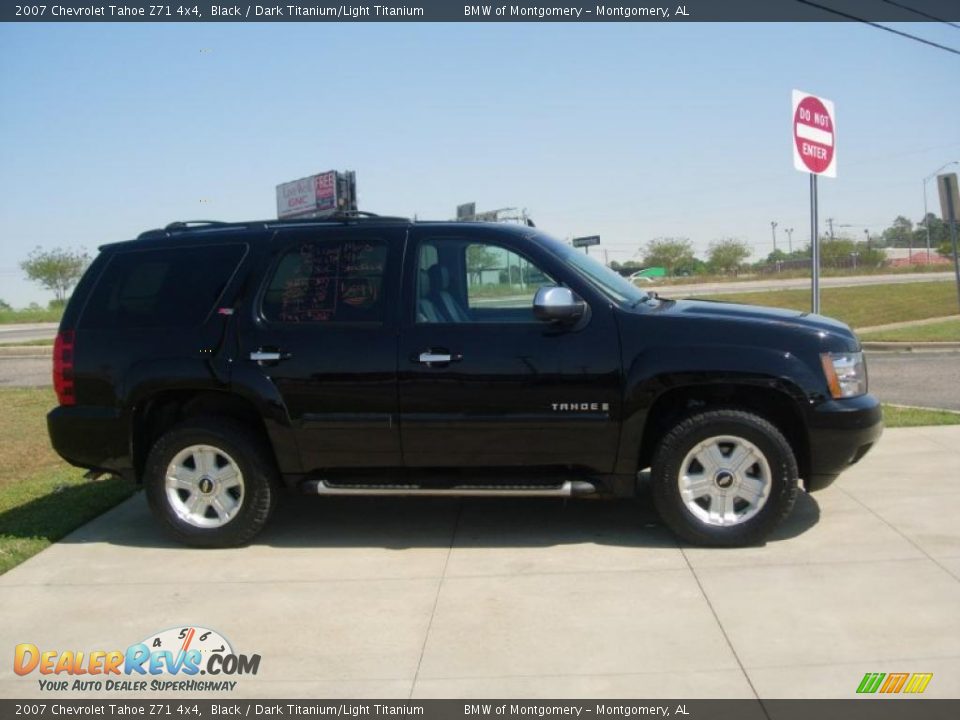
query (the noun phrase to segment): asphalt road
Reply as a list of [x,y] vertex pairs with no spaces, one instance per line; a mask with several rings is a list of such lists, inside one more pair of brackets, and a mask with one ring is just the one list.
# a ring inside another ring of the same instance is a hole
[[[868,366],[871,392],[878,396],[883,402],[960,410],[960,351],[920,351],[916,352],[873,352],[868,354]],[[0,387],[27,386],[41,386],[51,384],[51,360],[49,354],[41,354],[38,348],[38,354],[26,357],[0,357]]]
[[867,361],[870,391],[884,402],[956,410],[960,411],[960,351],[920,351],[916,352],[868,352]]
[[0,325],[0,344],[14,344],[43,339],[49,339],[55,337],[58,323],[36,323],[34,324],[20,324]]
[[20,357],[0,357],[0,387],[19,387],[46,386],[52,384],[52,356],[48,353],[43,355]]

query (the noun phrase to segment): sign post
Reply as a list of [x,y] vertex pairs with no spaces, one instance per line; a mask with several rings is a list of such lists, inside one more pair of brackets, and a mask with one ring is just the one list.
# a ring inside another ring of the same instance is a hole
[[798,90],[793,90],[793,156],[795,169],[810,174],[811,258],[812,269],[811,278],[811,311],[818,314],[820,310],[820,294],[819,289],[820,257],[818,219],[817,176],[836,177],[836,141],[834,104],[830,101]]
[[960,301],[960,259],[958,251],[957,224],[960,220],[960,191],[958,187],[957,175],[954,173],[938,175],[938,186],[943,220],[949,224],[951,237],[955,275],[958,293],[958,301]]

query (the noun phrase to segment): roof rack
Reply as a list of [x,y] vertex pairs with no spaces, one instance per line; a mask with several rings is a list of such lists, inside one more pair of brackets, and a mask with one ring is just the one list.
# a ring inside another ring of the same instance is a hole
[[398,216],[385,216],[370,212],[355,210],[338,210],[330,214],[320,217],[304,217],[282,218],[274,221],[270,221],[271,224],[280,223],[312,223],[335,222],[353,222],[360,221],[383,222],[410,222],[409,218]]
[[339,211],[320,218],[291,218],[268,220],[237,222],[230,222],[207,220],[175,221],[170,223],[163,227],[144,231],[137,236],[138,240],[165,238],[174,233],[196,230],[213,230],[225,228],[263,228],[280,225],[313,225],[325,223],[390,222],[410,223],[410,218],[395,216],[384,216],[369,212],[349,210],[351,211]]
[[217,227],[230,225],[231,223],[222,221],[204,220],[192,220],[190,221],[175,221],[168,224],[163,229],[168,232],[203,227]]
[[249,225],[249,223],[232,223],[220,221],[204,220],[195,220],[191,221],[175,221],[168,224],[162,228],[156,228],[142,232],[137,236],[137,240],[153,239],[169,237],[172,233],[193,230],[214,229],[232,227],[244,227]]

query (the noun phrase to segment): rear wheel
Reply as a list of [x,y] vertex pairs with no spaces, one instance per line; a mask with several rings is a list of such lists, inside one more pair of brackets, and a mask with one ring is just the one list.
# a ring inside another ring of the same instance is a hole
[[729,409],[702,412],[689,417],[673,428],[662,440],[653,462],[651,479],[654,502],[663,520],[679,537],[694,544],[712,546],[737,546],[755,544],[764,540],[792,509],[798,489],[797,464],[790,445],[779,430],[767,420],[752,413]]
[[277,477],[268,449],[259,437],[241,424],[222,418],[202,418],[185,422],[163,435],[152,448],[146,463],[144,480],[147,497],[152,512],[168,533],[182,543],[203,547],[230,547],[247,543],[263,528],[275,504]]

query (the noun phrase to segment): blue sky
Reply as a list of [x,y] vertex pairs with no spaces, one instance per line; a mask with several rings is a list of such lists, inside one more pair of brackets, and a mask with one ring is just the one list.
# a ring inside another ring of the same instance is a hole
[[[960,158],[960,57],[859,24],[566,24],[130,24],[0,24],[0,298],[19,307],[51,296],[23,279],[18,264],[36,246],[84,247],[88,250],[176,219],[205,218],[236,220],[275,217],[275,184],[329,169],[356,169],[361,208],[378,212],[448,219],[460,202],[476,201],[479,209],[525,206],[539,226],[560,237],[599,233],[610,259],[628,260],[646,240],[659,236],[688,236],[700,250],[719,237],[740,237],[755,247],[754,259],[771,251],[770,220],[778,221],[778,243],[787,243],[782,228],[793,227],[795,245],[809,238],[808,177],[792,169],[790,91],[799,88],[834,100],[837,111],[838,178],[820,180],[821,217],[878,232],[899,214],[922,217],[922,179],[943,163]],[[940,24],[909,24],[896,27],[959,48],[960,30]],[[937,210],[935,185],[929,184],[930,207]]]

